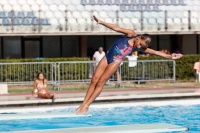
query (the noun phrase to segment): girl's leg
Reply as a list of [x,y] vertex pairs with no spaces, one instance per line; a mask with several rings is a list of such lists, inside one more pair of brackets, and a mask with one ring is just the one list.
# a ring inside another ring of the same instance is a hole
[[106,57],[103,57],[102,60],[101,60],[96,68],[93,76],[89,87],[83,102],[75,112],[78,112],[89,98],[93,92],[95,87],[96,87],[96,85],[99,79],[105,70],[108,65]]
[[106,69],[101,76],[97,83],[95,88],[93,92],[87,101],[83,103],[85,104],[82,105],[82,108],[76,113],[85,113],[88,109],[89,105],[98,97],[101,92],[103,87],[106,82],[116,71],[120,63],[116,62],[114,62],[110,64],[106,67]]
[[44,93],[46,94],[39,93],[38,96],[40,98],[47,99],[51,99],[55,98],[55,94],[53,94],[53,95],[49,93]]

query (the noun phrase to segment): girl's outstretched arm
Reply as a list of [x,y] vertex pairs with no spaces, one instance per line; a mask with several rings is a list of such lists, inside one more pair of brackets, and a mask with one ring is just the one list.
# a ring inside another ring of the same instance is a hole
[[117,32],[122,33],[126,35],[128,37],[136,36],[136,34],[133,30],[127,29],[122,28],[114,24],[107,23],[103,21],[102,21],[95,16],[93,16],[95,21],[98,23],[96,24],[100,24]]
[[170,55],[171,54],[166,54],[160,51],[156,51],[152,49],[148,48],[144,49],[144,52],[147,53],[160,56],[163,57],[173,59],[178,59],[182,57],[184,55],[180,54],[176,54],[174,53]]

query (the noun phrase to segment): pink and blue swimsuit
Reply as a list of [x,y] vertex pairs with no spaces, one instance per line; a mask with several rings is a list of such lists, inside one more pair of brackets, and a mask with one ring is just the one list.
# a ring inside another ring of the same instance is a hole
[[129,45],[128,40],[133,39],[131,38],[135,38],[138,36],[134,36],[130,38],[128,37],[122,36],[124,37],[121,37],[115,41],[111,47],[109,49],[105,56],[106,56],[108,64],[109,64],[116,61],[122,62],[125,56],[126,56],[131,53],[133,52],[131,51],[137,51],[137,48],[133,47],[134,46]]

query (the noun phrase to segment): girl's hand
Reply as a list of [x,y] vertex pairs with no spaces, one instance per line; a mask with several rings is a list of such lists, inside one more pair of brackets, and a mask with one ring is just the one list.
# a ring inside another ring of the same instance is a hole
[[101,24],[103,22],[94,15],[93,16],[94,20],[98,23],[96,24]]
[[171,54],[171,59],[178,59],[182,57],[184,55],[180,54],[176,54],[175,53]]

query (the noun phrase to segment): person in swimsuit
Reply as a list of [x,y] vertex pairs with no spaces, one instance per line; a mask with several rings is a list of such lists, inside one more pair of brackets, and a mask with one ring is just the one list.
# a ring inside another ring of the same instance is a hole
[[135,51],[142,51],[142,52],[160,56],[162,57],[174,59],[178,59],[183,56],[181,55],[183,54],[173,54],[169,55],[149,48],[148,47],[151,41],[151,39],[150,35],[146,34],[141,35],[137,35],[133,30],[129,29],[125,29],[117,26],[117,25],[104,22],[99,19],[95,16],[93,16],[95,21],[99,24],[100,24],[117,32],[122,33],[125,35],[116,40],[110,48],[106,54],[99,63],[95,71],[93,76],[89,87],[83,102],[82,103],[75,112],[75,113],[80,114],[82,114],[88,111],[90,105],[100,94],[104,85],[109,78],[115,73],[118,68],[120,64],[127,55]]
[[51,100],[55,99],[55,94],[50,94],[48,91],[47,81],[44,77],[43,73],[39,73],[37,76],[37,78],[34,82],[34,87],[32,91],[32,95],[31,97],[27,97],[27,99],[29,99],[33,97],[36,92],[38,94],[38,98],[49,99],[53,99]]

